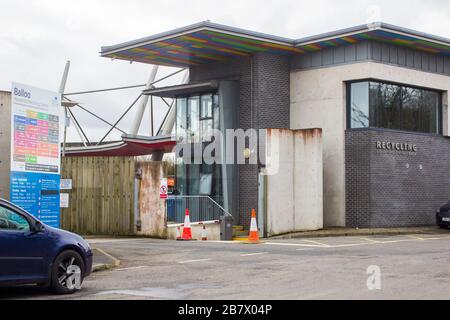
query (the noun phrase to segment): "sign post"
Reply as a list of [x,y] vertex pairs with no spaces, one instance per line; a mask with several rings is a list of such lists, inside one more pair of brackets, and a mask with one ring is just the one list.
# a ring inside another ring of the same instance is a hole
[[10,176],[11,186],[11,201],[29,212],[44,223],[50,226],[59,228],[60,222],[60,126],[61,96],[57,93],[17,83],[12,83],[11,123],[11,172]]

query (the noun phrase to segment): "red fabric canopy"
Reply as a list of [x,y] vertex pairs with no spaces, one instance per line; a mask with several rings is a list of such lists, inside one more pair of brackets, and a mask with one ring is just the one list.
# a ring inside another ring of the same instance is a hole
[[159,152],[170,153],[176,145],[176,141],[174,137],[169,136],[163,137],[136,137],[124,136],[122,141],[103,144],[98,146],[80,147],[71,147],[66,149],[65,155],[68,157],[91,156],[140,156],[152,154],[154,152]]

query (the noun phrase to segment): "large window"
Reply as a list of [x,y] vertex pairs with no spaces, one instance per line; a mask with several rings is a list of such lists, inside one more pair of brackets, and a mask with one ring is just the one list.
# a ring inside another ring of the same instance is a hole
[[210,142],[212,139],[212,133],[213,129],[219,129],[220,125],[219,120],[218,96],[213,94],[207,94],[200,96],[194,96],[186,98],[177,98],[176,103],[176,134],[179,141],[183,139],[185,143],[191,143]]
[[[201,144],[204,149],[213,139],[213,129],[220,129],[219,98],[217,94],[212,94],[195,95],[187,97],[178,97],[176,101],[176,133],[178,141],[189,144]],[[217,164],[209,165],[205,163],[199,164],[194,164],[194,150],[192,152],[191,164],[185,163],[183,157],[176,157],[176,189],[182,195],[208,195],[220,204],[223,204],[222,187],[222,175],[221,166]]]
[[349,83],[348,91],[350,95],[348,100],[349,116],[348,122],[350,128],[365,128],[369,127],[401,130],[428,133],[440,133],[441,109],[441,96],[440,92],[394,84],[372,81],[357,82]]

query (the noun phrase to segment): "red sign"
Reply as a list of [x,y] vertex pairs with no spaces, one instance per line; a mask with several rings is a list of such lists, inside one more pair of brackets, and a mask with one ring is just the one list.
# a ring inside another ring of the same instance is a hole
[[168,182],[166,178],[162,178],[161,180],[160,189],[160,198],[163,199],[167,199],[168,195]]

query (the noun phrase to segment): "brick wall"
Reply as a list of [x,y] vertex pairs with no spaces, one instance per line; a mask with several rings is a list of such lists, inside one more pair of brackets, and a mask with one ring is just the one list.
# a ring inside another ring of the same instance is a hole
[[[259,53],[251,57],[246,57],[231,60],[225,63],[214,63],[190,68],[190,83],[211,80],[227,80],[234,79],[238,81],[240,89],[239,98],[239,127],[246,130],[252,127],[257,129],[262,128],[290,128],[290,101],[289,90],[290,82],[289,61],[288,57]],[[238,170],[239,181],[236,185],[235,191],[239,196],[239,206],[240,220],[234,222],[248,228],[250,224],[251,208],[258,209],[258,165],[239,165]],[[253,84],[253,111],[250,109],[252,86]]]
[[[346,135],[346,223],[348,227],[391,227],[435,225],[435,211],[450,199],[450,140],[441,136],[403,132],[387,130],[366,129],[364,130],[347,130]],[[376,146],[378,141],[385,142],[413,144],[417,146],[417,152],[379,150]]]
[[346,225],[349,227],[366,226],[370,226],[370,154],[371,144],[370,139],[371,131],[363,130],[365,131],[348,131],[346,134],[346,150],[345,154],[346,172],[345,180],[346,184]]

